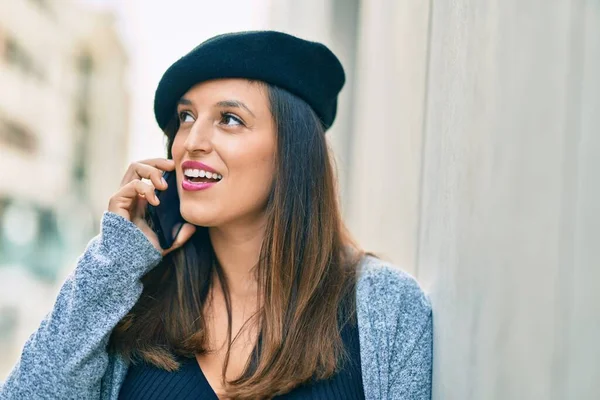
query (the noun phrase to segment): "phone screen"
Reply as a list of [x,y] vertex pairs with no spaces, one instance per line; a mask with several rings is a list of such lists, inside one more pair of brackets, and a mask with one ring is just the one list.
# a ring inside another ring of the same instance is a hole
[[148,205],[146,214],[148,223],[157,235],[160,244],[163,249],[167,249],[171,247],[182,226],[184,221],[180,213],[180,203],[177,190],[177,185],[175,172],[167,171],[162,174],[168,185],[167,189],[163,191],[157,190],[155,191],[160,203],[158,206]]

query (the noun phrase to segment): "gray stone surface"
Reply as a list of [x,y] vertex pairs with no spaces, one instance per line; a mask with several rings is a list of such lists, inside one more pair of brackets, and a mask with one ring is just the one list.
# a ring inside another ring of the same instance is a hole
[[600,1],[587,1],[584,8],[578,9],[577,32],[582,39],[576,46],[583,64],[578,72],[581,76],[579,91],[580,97],[575,99],[574,117],[576,125],[570,135],[570,139],[575,142],[576,154],[573,158],[575,172],[572,177],[572,184],[575,200],[573,205],[571,248],[570,257],[564,259],[564,268],[572,274],[569,282],[572,299],[568,304],[567,318],[564,325],[556,329],[565,329],[566,341],[564,352],[566,356],[561,365],[566,378],[564,385],[562,398],[584,399],[598,399],[600,395],[600,324],[600,122]]
[[[436,343],[434,381],[435,399],[564,399],[597,398],[600,387],[591,377],[597,375],[599,361],[588,354],[598,351],[598,344],[589,339],[598,333],[599,310],[585,302],[592,299],[591,264],[599,265],[598,249],[590,243],[597,234],[597,210],[598,183],[592,181],[598,170],[598,117],[587,108],[598,104],[598,91],[585,86],[597,86],[598,78],[591,71],[598,61],[597,38],[584,45],[583,36],[597,30],[598,9],[583,11],[582,2],[568,1],[433,1],[424,163],[418,278],[430,289],[434,305]],[[584,390],[581,385],[584,379],[593,385]],[[583,28],[585,19],[594,26]]]
[[353,121],[353,141],[347,217],[352,230],[364,247],[401,266],[412,274],[416,273],[416,243],[418,227],[419,189],[421,169],[422,130],[426,74],[429,3],[420,0],[402,1],[387,1],[361,2],[360,32],[356,70],[357,79]]

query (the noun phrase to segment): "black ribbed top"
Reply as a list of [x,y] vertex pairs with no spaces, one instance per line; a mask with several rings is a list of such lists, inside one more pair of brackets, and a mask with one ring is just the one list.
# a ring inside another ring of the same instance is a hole
[[[195,358],[181,360],[182,364],[179,370],[175,372],[168,372],[145,363],[139,363],[130,367],[120,391],[119,400],[219,400],[205,377]],[[357,326],[348,324],[343,330],[341,334],[347,353],[349,357],[339,372],[328,380],[316,381],[298,387],[286,394],[276,397],[276,399],[295,400],[307,399],[324,400],[364,400],[364,395],[361,372],[360,355],[360,347]]]

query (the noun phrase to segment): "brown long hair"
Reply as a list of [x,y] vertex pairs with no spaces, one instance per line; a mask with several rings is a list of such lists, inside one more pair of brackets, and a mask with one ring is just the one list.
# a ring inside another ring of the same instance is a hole
[[[350,238],[342,221],[337,195],[335,174],[322,123],[311,108],[304,101],[281,89],[267,85],[271,110],[277,129],[276,175],[267,207],[267,227],[256,269],[260,307],[253,321],[258,324],[259,338],[242,376],[226,384],[227,397],[238,399],[262,399],[285,393],[309,379],[324,379],[333,375],[345,360],[340,331],[343,325],[355,321],[355,302],[354,295],[358,263],[363,254]],[[224,293],[229,317],[228,342],[231,349],[231,306],[226,278],[215,257],[206,228],[199,228],[191,239],[181,248],[166,256],[159,265],[143,277],[143,293],[134,307],[116,326],[110,339],[110,350],[119,353],[128,361],[143,360],[170,371],[179,367],[176,356],[189,357],[206,352],[207,338],[203,308],[212,284],[212,277],[216,275]],[[178,129],[177,118],[166,129],[169,158],[173,141]],[[222,371],[225,376],[227,360]]]

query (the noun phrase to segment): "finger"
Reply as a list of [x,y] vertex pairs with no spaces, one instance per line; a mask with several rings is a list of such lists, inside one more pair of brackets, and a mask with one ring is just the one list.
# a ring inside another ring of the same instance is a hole
[[118,192],[113,195],[109,201],[109,210],[130,219],[136,214],[136,209],[139,204],[139,200],[149,201],[152,205],[158,205],[159,203],[158,199],[155,194],[152,186],[139,180],[133,180],[121,188]]
[[135,199],[140,196],[144,198],[151,204],[156,206],[160,203],[154,191],[154,187],[138,179],[134,179],[122,188],[117,194],[118,196],[131,199]]
[[127,173],[124,176],[121,185],[124,186],[130,182],[135,180],[148,179],[151,181],[154,186],[160,189],[166,189],[166,182],[163,182],[162,175],[162,171],[156,168],[146,164],[140,163],[132,163],[128,169]]
[[[150,171],[157,170],[155,177],[161,179],[163,171],[171,171],[175,169],[175,161],[164,158],[151,158],[151,159],[139,161],[130,164],[125,173],[121,186],[125,185],[134,179],[141,179],[143,178],[150,179]],[[159,181],[152,183],[157,185]],[[161,184],[156,187],[161,187]]]
[[136,192],[137,191],[138,195],[144,198],[151,204],[155,206],[158,206],[160,202],[155,192],[155,188],[151,185],[141,181],[142,180],[135,180],[133,181]]
[[175,169],[175,162],[171,159],[159,158],[155,158],[153,159],[149,159],[140,161],[139,163],[148,165],[159,169],[163,171],[171,171]]
[[146,179],[150,180],[155,187],[161,190],[165,190],[167,187],[167,182],[162,178],[163,173],[161,170],[149,165],[141,163],[135,163],[130,166],[129,172],[125,176],[122,183],[123,185],[128,183],[129,181],[136,180]]
[[178,248],[182,246],[192,237],[196,230],[196,226],[188,223],[184,223],[180,230],[171,247],[163,252],[163,256]]

